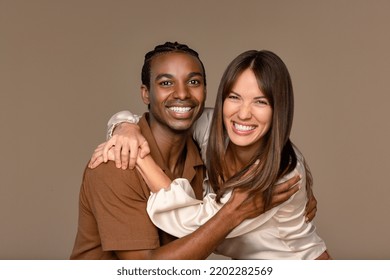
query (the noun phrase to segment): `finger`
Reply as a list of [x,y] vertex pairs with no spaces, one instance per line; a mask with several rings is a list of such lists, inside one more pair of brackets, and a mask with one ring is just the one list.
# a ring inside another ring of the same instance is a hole
[[317,211],[317,201],[312,192],[311,191],[311,195],[308,195],[309,198],[306,204],[306,208],[305,209],[306,213],[305,214],[307,223],[314,219],[315,216]]
[[101,155],[102,157],[102,149],[103,145],[102,147],[103,144],[100,144],[94,151],[92,155],[90,160],[90,164],[97,160],[97,157],[98,159]]
[[306,213],[305,217],[305,221],[308,223],[312,221],[313,220],[315,216],[317,211],[317,207],[314,207],[311,211]]
[[102,144],[101,144],[95,149],[94,153],[97,153],[95,154],[99,153],[99,156],[103,154],[104,147],[106,144],[104,143]]
[[278,194],[286,192],[290,189],[298,185],[299,185],[301,177],[300,175],[296,175],[290,179],[280,184],[276,185],[275,189],[274,190],[274,194]]
[[121,167],[123,170],[127,169],[128,164],[129,160],[129,147],[125,142],[122,146],[121,153],[120,152],[121,157],[120,158]]
[[140,158],[143,158],[149,154],[150,154],[150,149],[149,145],[147,141],[144,141],[143,144],[140,145],[139,154]]
[[243,203],[243,202],[248,200],[248,197],[251,198],[249,195],[249,191],[245,191],[244,189],[240,188],[235,188],[233,191],[231,196],[229,200],[229,203],[235,207],[239,208]]
[[96,158],[94,158],[96,159],[92,161],[92,159],[89,163],[88,166],[90,169],[94,169],[95,168],[102,163],[103,163],[103,158],[104,157],[100,156]]
[[106,142],[101,145],[103,145],[103,149],[102,153],[103,157],[103,161],[106,162],[108,161],[108,152],[111,147],[115,146],[115,142],[117,137],[115,136],[114,136]]
[[104,143],[99,144],[96,149],[103,149],[103,148],[106,144],[106,142],[102,142]]
[[294,194],[301,188],[300,181],[299,181],[297,182],[286,191],[286,192],[279,194],[279,195],[284,198],[283,199],[287,200],[288,199]]
[[115,163],[115,164],[117,168],[121,168],[121,151],[122,146],[118,145],[115,145],[114,147]]
[[88,168],[93,169],[94,167],[93,166],[93,162],[96,161],[91,159],[88,164]]
[[271,206],[272,207],[276,206],[286,201],[294,194],[299,190],[300,186],[300,185],[296,183],[290,188],[284,192],[277,193],[273,195],[272,199]]
[[129,159],[128,163],[129,169],[133,169],[135,166],[138,155],[139,150],[138,145],[137,145],[133,143],[131,144],[130,145]]

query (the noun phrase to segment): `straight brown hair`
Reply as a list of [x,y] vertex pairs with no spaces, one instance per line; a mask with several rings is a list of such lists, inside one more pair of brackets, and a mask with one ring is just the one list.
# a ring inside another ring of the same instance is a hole
[[[266,50],[259,51],[255,50],[249,50],[237,56],[227,67],[221,79],[217,94],[207,152],[207,160],[206,164],[209,171],[209,177],[211,185],[217,193],[217,201],[227,189],[236,188],[250,188],[254,191],[264,191],[265,208],[269,207],[272,197],[272,192],[277,181],[286,174],[294,170],[297,164],[297,155],[293,149],[297,149],[290,140],[290,134],[293,122],[294,104],[293,88],[290,75],[284,62],[274,53]],[[225,155],[228,137],[223,120],[223,104],[241,73],[250,68],[256,77],[259,88],[266,96],[272,108],[272,124],[269,131],[265,136],[263,149],[258,150],[253,156],[247,166],[229,178]],[[305,162],[306,172],[306,189],[311,192],[312,178],[309,169]],[[251,168],[258,159],[259,164]]]

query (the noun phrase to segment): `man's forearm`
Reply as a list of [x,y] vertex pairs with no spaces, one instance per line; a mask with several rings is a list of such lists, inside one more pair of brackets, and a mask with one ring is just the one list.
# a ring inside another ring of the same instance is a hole
[[205,259],[216,249],[218,245],[222,243],[226,237],[238,224],[242,222],[242,218],[235,217],[233,208],[231,209],[225,205],[218,213],[202,226],[191,234],[176,240],[168,244],[150,252],[150,259]]

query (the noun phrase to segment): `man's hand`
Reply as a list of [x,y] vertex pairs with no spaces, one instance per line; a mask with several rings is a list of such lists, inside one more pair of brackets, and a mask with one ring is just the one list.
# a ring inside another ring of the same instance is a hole
[[275,186],[273,193],[272,199],[269,207],[267,207],[266,211],[285,202],[286,201],[295,193],[301,188],[300,183],[301,178],[300,175],[297,175],[282,183]]
[[312,191],[311,194],[306,205],[306,211],[305,215],[306,217],[305,219],[307,223],[312,221],[314,218],[316,214],[317,210],[317,201]]
[[298,175],[278,185],[274,188],[271,204],[266,210],[263,197],[263,192],[255,191],[248,189],[236,188],[233,192],[231,197],[225,206],[230,207],[231,214],[232,220],[236,220],[236,225],[240,224],[243,220],[247,219],[254,218],[265,212],[270,209],[286,201],[294,194],[299,190],[300,186],[300,176]]
[[90,168],[94,168],[103,162],[107,162],[109,160],[115,160],[116,168],[128,169],[126,168],[134,169],[137,157],[143,158],[150,153],[150,149],[148,143],[141,133],[138,124],[122,123],[115,128],[113,137],[106,142],[101,144],[96,148],[88,165]]

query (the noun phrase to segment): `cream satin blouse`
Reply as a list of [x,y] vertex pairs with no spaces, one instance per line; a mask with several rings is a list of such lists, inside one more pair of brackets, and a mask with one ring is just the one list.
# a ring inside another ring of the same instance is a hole
[[[307,200],[307,194],[304,186],[306,182],[303,156],[297,151],[298,164],[294,171],[282,178],[280,182],[288,180],[298,173],[302,176],[301,183],[302,188],[286,202],[253,219],[246,220],[232,231],[227,238],[217,249],[215,253],[237,259],[314,259],[321,255],[326,249],[324,241],[317,235],[315,226],[311,223],[305,223],[305,208]],[[147,207],[148,214],[155,225],[166,232],[178,237],[182,237],[191,233],[210,219],[230,198],[231,192],[226,193],[222,199],[222,205],[215,202],[215,195],[206,178],[204,182],[204,200],[197,200],[189,183],[186,179],[175,179],[167,189],[163,189],[156,193],[151,193]],[[202,157],[204,160],[213,110],[207,109],[197,122],[194,131],[194,137],[201,148]],[[115,123],[126,119],[126,114],[121,111],[121,117],[115,119]],[[110,125],[115,125],[112,121]]]

